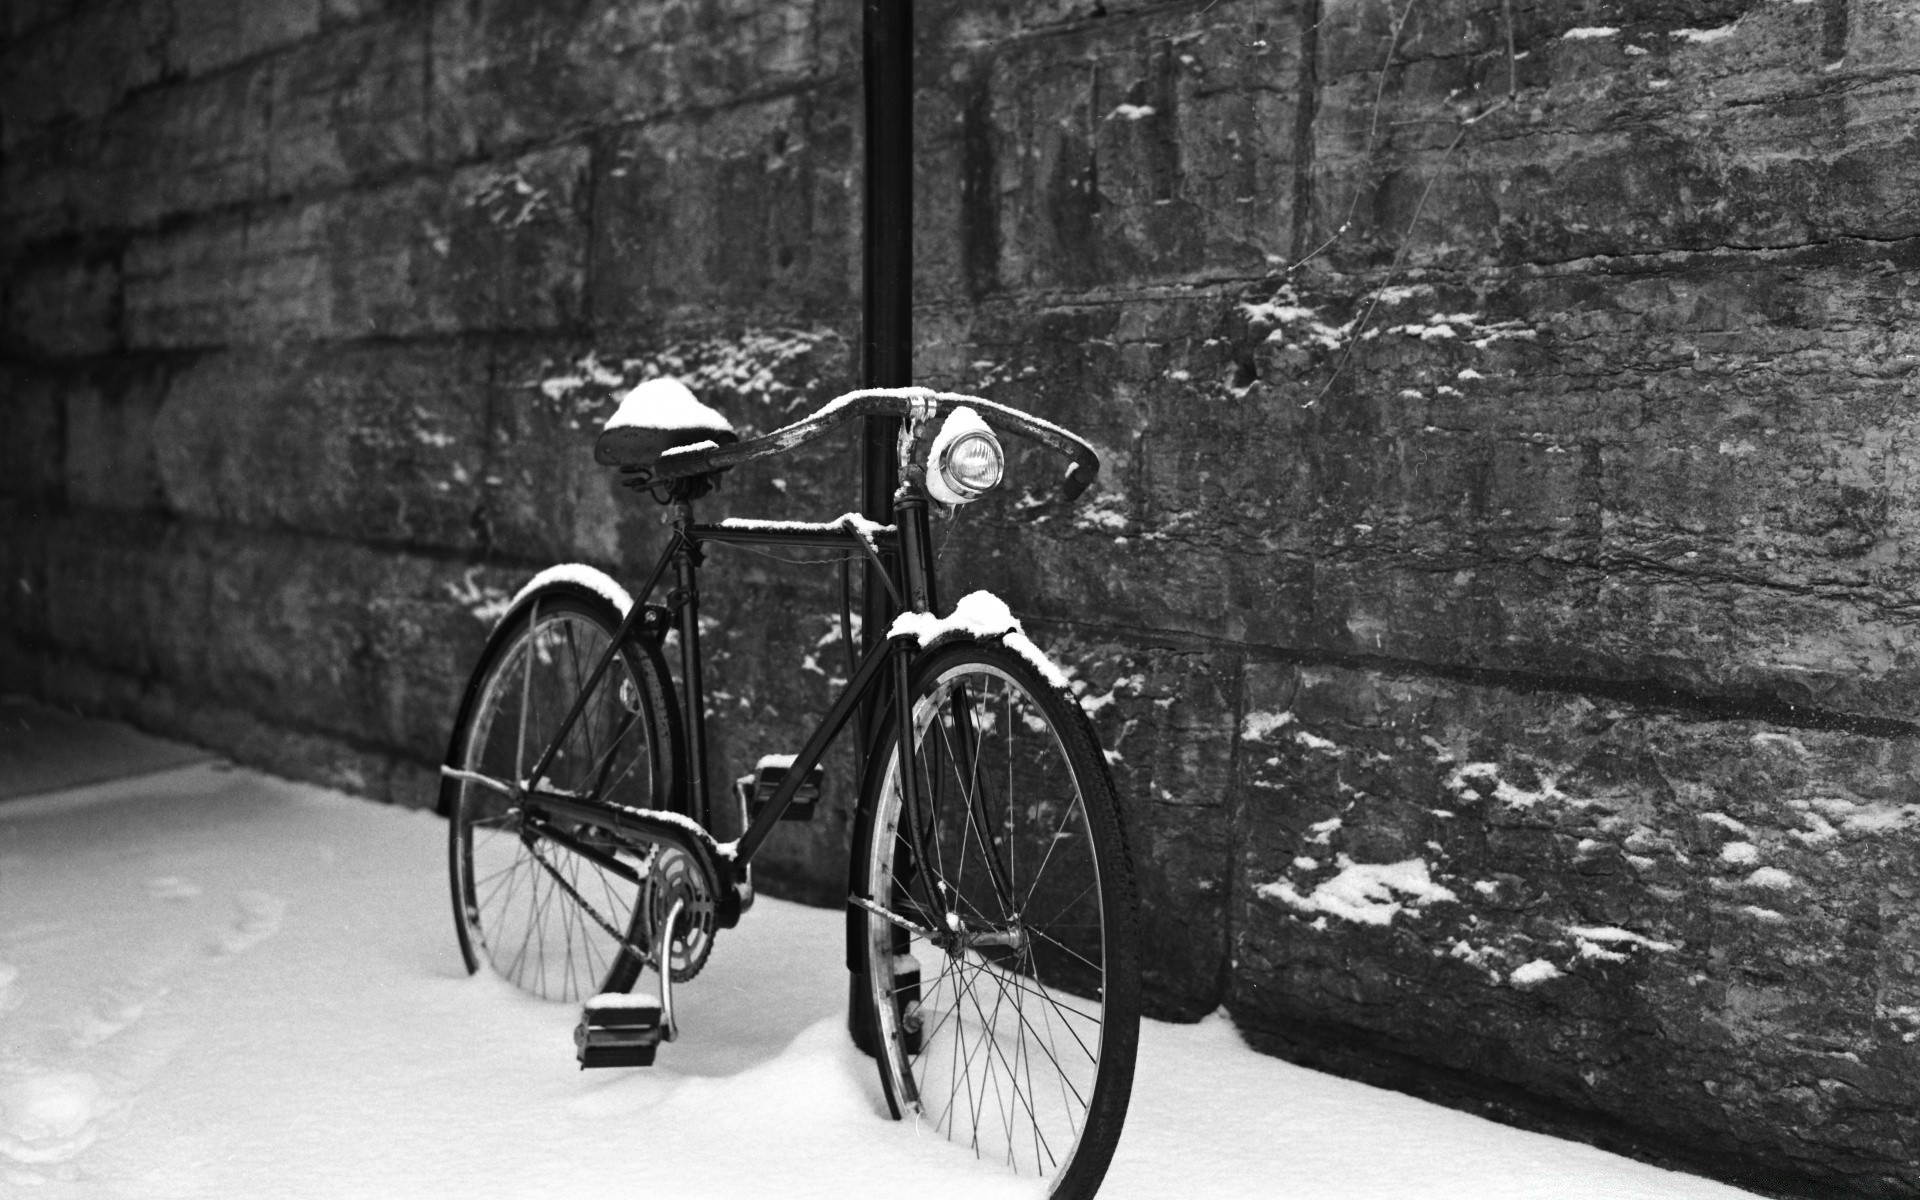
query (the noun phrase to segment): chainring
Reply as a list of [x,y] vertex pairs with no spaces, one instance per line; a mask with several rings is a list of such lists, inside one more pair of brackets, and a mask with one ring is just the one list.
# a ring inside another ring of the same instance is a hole
[[679,924],[668,935],[665,953],[675,983],[692,980],[704,966],[713,946],[716,924],[716,904],[710,881],[692,857],[682,850],[660,844],[651,859],[641,902],[651,945],[660,945],[660,934],[676,901],[684,903]]

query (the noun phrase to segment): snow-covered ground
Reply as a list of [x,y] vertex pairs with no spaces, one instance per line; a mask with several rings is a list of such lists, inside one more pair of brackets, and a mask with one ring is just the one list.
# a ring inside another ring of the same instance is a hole
[[[721,940],[706,973],[680,991],[683,1034],[650,1069],[579,1072],[572,1060],[573,1009],[531,1001],[491,977],[466,978],[456,949],[444,884],[444,826],[438,819],[218,765],[199,766],[0,805],[0,1195],[51,1198],[484,1197],[983,1197],[1030,1194],[950,1145],[884,1117],[875,1073],[842,1032],[841,915],[765,899]],[[1131,1117],[1103,1197],[1264,1197],[1336,1200],[1556,1198],[1682,1200],[1747,1194],[1301,1069],[1248,1051],[1224,1017],[1192,1026],[1146,1025]]]

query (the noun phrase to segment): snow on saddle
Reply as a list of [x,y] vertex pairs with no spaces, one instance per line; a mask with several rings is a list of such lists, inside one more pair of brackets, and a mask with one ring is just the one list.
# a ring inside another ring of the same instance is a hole
[[599,464],[634,469],[651,468],[662,454],[672,449],[699,444],[727,445],[740,440],[727,418],[700,402],[686,386],[673,377],[661,377],[641,383],[624,397],[596,440],[595,459]]

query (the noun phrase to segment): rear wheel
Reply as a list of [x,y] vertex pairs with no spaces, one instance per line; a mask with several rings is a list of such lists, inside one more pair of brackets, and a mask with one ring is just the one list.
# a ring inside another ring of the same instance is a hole
[[[443,798],[450,820],[450,876],[458,937],[469,972],[486,967],[533,996],[569,1001],[630,989],[642,968],[651,924],[640,898],[651,854],[603,826],[529,812],[519,791],[618,632],[623,617],[609,601],[586,587],[564,582],[543,586],[511,613],[496,631],[469,686],[447,763],[461,774],[444,779]],[[632,807],[675,810],[680,792],[677,774],[678,723],[665,666],[655,646],[630,637],[587,697],[579,718],[538,782],[540,789],[601,798]]]
[[897,734],[874,767],[873,804],[860,854],[856,904],[867,1033],[891,1107],[1018,1174],[1043,1179],[1053,1197],[1090,1197],[1100,1184],[1118,1140],[1129,1097],[1138,1035],[1139,993],[1135,890],[1116,798],[1097,740],[1082,710],[1022,657],[997,645],[965,644],[930,654],[916,670],[912,707],[915,796],[904,787]]

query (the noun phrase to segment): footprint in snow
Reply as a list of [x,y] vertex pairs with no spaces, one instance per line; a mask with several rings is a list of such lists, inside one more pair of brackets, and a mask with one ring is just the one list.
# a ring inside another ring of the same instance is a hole
[[151,897],[158,900],[175,901],[186,901],[201,895],[201,888],[191,881],[175,876],[164,876],[147,881],[146,888]]
[[73,1050],[85,1050],[108,1040],[139,1019],[145,1012],[148,1005],[166,995],[169,989],[155,984],[143,984],[110,991],[102,997],[102,1002],[94,1010],[82,1014],[71,1022],[69,1044]]
[[101,1087],[92,1075],[82,1072],[57,1072],[28,1075],[0,1085],[0,1158],[24,1165],[61,1164],[86,1149],[98,1136],[97,1118],[106,1108]]
[[238,893],[234,898],[239,917],[233,926],[217,934],[209,950],[217,956],[224,957],[241,953],[278,932],[286,905],[284,899],[265,892],[249,891]]

